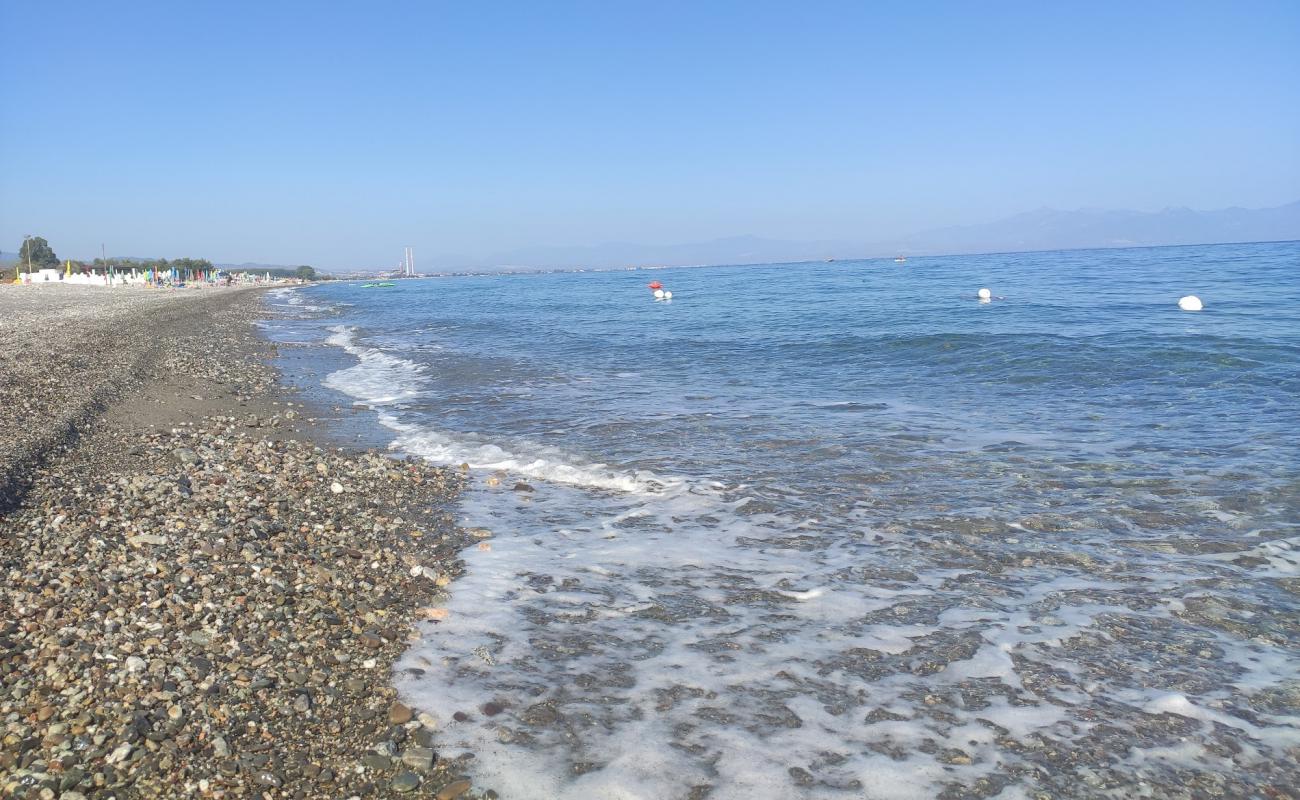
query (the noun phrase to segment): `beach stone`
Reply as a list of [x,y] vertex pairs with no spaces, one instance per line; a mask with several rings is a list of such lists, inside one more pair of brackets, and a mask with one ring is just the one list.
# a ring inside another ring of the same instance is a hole
[[409,771],[404,771],[393,779],[390,785],[393,790],[400,793],[408,793],[413,791],[418,788],[420,784],[420,777],[414,773]]
[[199,463],[200,459],[197,453],[193,450],[189,448],[178,448],[173,451],[173,457],[182,464],[191,465]]
[[470,781],[466,780],[459,780],[445,786],[437,792],[435,796],[436,800],[454,800],[462,795],[470,789],[472,785]]
[[419,727],[414,730],[412,734],[412,738],[419,746],[432,749],[434,744],[434,735],[432,730],[424,727]]
[[432,749],[420,746],[410,746],[404,750],[401,756],[402,762],[412,769],[426,773],[433,765],[436,755]]
[[391,759],[387,756],[375,753],[365,754],[361,759],[362,765],[368,768],[378,770],[386,770],[392,766]]
[[134,748],[130,743],[122,743],[113,750],[105,759],[107,763],[114,764],[123,761],[129,757]]
[[413,716],[412,710],[405,705],[399,702],[395,702],[390,706],[389,713],[389,722],[398,726],[411,720]]
[[340,494],[345,490],[342,484],[336,481],[332,483],[330,487],[330,491],[334,494]]

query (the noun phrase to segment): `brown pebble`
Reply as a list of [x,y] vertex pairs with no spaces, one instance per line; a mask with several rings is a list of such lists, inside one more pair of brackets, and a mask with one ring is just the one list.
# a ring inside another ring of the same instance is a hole
[[445,786],[435,795],[436,800],[453,800],[468,791],[471,787],[471,782],[467,780],[459,780]]
[[480,707],[480,709],[485,716],[492,717],[497,715],[504,711],[504,706],[495,702],[489,702]]
[[413,717],[413,713],[411,709],[403,704],[395,701],[391,706],[389,712],[389,720],[391,724],[400,725],[410,721]]

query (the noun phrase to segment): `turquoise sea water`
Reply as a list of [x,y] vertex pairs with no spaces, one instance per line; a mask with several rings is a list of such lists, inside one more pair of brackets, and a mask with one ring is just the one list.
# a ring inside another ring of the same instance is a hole
[[[404,658],[398,688],[444,721],[442,747],[476,752],[476,781],[509,797],[909,797],[1176,796],[1187,785],[1248,797],[1300,782],[1300,370],[1300,243],[1279,243],[629,271],[437,278],[370,290],[349,282],[275,293],[268,335],[285,344],[287,377],[319,401],[362,406],[371,441],[442,463],[472,465],[464,523],[492,529],[491,549],[467,552],[468,574],[453,586],[450,615]],[[672,302],[655,302],[645,284],[657,279],[674,293]],[[1183,294],[1201,296],[1204,312],[1179,311]],[[477,710],[490,700],[506,710],[490,717]]]

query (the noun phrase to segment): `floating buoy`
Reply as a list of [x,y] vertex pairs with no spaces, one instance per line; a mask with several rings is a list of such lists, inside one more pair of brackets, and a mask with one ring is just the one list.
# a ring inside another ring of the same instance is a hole
[[991,291],[987,288],[980,288],[977,293],[978,298],[983,301],[987,301],[992,298]]
[[671,300],[673,296],[672,291],[663,291],[663,300]]
[[1181,310],[1188,311],[1201,311],[1203,308],[1203,302],[1195,295],[1190,295],[1179,298],[1178,305]]
[[656,280],[649,283],[648,287],[653,290],[657,290],[662,289],[662,284]]
[[656,300],[661,300],[665,298],[665,291],[660,288],[656,288],[653,293]]

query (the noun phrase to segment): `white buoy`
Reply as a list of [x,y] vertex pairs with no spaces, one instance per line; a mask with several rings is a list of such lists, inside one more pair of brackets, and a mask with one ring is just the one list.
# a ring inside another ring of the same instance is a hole
[[1203,308],[1203,302],[1195,295],[1190,295],[1179,298],[1178,305],[1180,309],[1186,311],[1201,311]]
[[980,288],[977,293],[978,298],[981,300],[987,301],[992,298],[991,291],[987,288]]
[[673,295],[671,291],[663,291],[663,299],[668,300],[672,299]]
[[655,289],[653,293],[656,300],[661,300],[665,298],[665,291],[661,289]]

